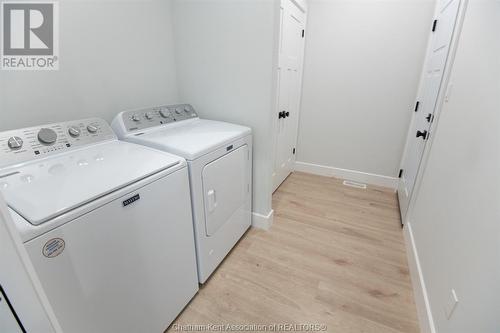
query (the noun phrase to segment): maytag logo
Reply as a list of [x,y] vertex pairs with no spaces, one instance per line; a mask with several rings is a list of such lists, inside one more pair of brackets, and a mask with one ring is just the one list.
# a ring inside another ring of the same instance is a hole
[[123,207],[125,207],[139,200],[140,200],[140,195],[138,194],[135,195],[127,199],[122,202],[123,203]]
[[2,40],[1,44],[0,67],[3,70],[57,70],[59,61],[59,50],[58,45],[59,33],[59,19],[58,2],[52,1],[34,2],[36,1],[3,1],[1,4],[1,10],[0,17],[2,30],[1,31]]

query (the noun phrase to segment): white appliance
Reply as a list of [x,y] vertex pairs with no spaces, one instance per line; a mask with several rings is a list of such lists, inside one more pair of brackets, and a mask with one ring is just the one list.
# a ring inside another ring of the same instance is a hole
[[0,188],[9,207],[10,213],[63,332],[163,332],[198,290],[187,164],[183,158],[134,144],[118,141],[108,124],[99,118],[54,124],[0,133]]
[[200,283],[204,283],[249,227],[251,223],[252,171],[252,136],[250,128],[229,123],[200,119],[191,105],[182,105],[164,106],[123,112],[117,115],[111,124],[120,139],[140,144],[179,155],[187,159],[189,169],[197,255],[198,273]]
[[0,332],[17,333],[22,333],[26,332],[21,322],[10,301],[0,284]]

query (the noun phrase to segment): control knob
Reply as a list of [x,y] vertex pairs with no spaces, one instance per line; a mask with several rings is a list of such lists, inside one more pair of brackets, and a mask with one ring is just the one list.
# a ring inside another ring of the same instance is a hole
[[186,106],[184,109],[185,114],[186,113],[190,113],[190,111],[191,111],[189,107]]
[[69,126],[68,132],[71,137],[78,137],[80,134],[80,129],[76,126],[71,126],[70,128]]
[[160,110],[160,114],[163,118],[167,118],[171,116],[171,114],[169,110],[167,109],[162,109]]
[[42,128],[38,133],[37,137],[38,137],[39,142],[49,145],[55,143],[57,139],[57,133],[53,130],[49,128]]
[[91,133],[96,133],[98,129],[99,128],[95,125],[91,125],[93,124],[87,126],[87,128],[88,132]]
[[153,113],[149,112],[148,112],[146,113],[145,114],[145,118],[149,120],[153,119]]
[[175,111],[176,114],[179,115],[181,114],[181,111],[178,107]]
[[131,119],[136,122],[140,121],[140,117],[136,114],[135,114],[133,115],[132,115]]
[[14,137],[10,137],[8,141],[8,145],[10,149],[17,149],[21,148],[23,144],[23,141],[20,137],[16,136],[12,136]]

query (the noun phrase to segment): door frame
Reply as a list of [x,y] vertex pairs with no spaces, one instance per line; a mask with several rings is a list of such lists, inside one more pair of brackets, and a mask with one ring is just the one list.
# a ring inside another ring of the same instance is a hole
[[[417,198],[421,183],[429,157],[433,142],[438,126],[443,105],[446,101],[451,92],[453,84],[451,81],[451,75],[464,22],[467,8],[469,0],[461,0],[459,7],[453,34],[450,44],[448,56],[443,72],[443,76],[440,87],[434,110],[434,118],[430,126],[429,135],[424,148],[416,176],[412,192],[409,194],[408,205],[406,212],[401,218],[403,226],[408,223]],[[413,139],[414,134],[411,130],[417,114],[413,112],[411,121],[409,125],[408,133],[404,151],[400,163],[400,170],[403,169],[404,164],[408,151],[409,145],[409,141]],[[426,53],[426,57],[420,79],[417,97],[415,100],[415,106],[424,87],[424,80],[426,69],[426,63],[429,51],[432,47],[432,38],[429,38]],[[398,191],[402,190],[402,178],[398,178]],[[434,16],[435,19],[440,8],[436,5]]]
[[[280,82],[279,70],[282,65],[280,50],[280,43],[282,36],[282,25],[281,10],[290,3],[298,8],[304,15],[304,31],[307,27],[308,9],[307,0],[275,0],[275,7],[276,11],[275,20],[275,45],[274,52],[275,64],[273,70],[273,82],[273,102],[271,114],[271,137],[272,141],[271,162],[271,193],[275,192],[279,187],[279,185],[274,189],[275,163],[277,151],[278,137],[276,130],[278,125],[279,100]],[[299,76],[298,78],[300,86],[297,104],[297,120],[293,129],[294,135],[294,146],[296,150],[298,139],[298,132],[300,121],[300,112],[302,100],[303,76],[305,54],[306,34],[302,39],[302,51],[301,58],[299,61]],[[296,152],[292,157],[292,165],[294,165],[296,160]]]

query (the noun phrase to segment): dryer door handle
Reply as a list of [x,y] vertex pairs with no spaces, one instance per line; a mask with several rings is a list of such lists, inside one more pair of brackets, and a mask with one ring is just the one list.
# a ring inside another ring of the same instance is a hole
[[211,213],[215,210],[217,206],[216,193],[214,189],[212,189],[207,192],[208,205],[208,209],[209,213]]

